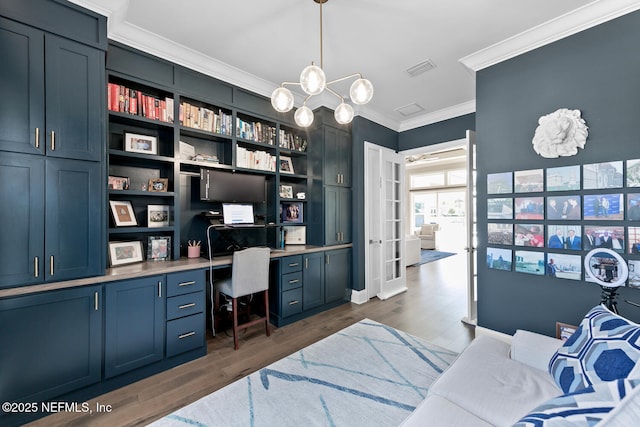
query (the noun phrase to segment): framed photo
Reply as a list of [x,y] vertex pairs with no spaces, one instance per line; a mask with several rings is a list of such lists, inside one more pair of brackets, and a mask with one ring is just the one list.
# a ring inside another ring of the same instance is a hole
[[544,247],[545,242],[544,231],[544,226],[541,224],[515,224],[514,229],[514,245],[518,246],[535,247]]
[[285,173],[294,174],[294,169],[291,158],[287,156],[280,156],[279,161],[279,170],[281,173]]
[[564,323],[560,322],[556,322],[556,338],[565,341],[579,328],[577,326]]
[[623,194],[599,194],[595,195],[587,195],[583,196],[583,214],[584,220],[624,220],[624,198]]
[[115,266],[134,263],[143,261],[142,248],[142,243],[139,241],[129,241],[127,242],[109,242],[108,246],[109,254],[110,266]]
[[511,271],[512,267],[512,250],[506,249],[487,247],[487,268],[494,269],[506,271]]
[[114,220],[116,226],[137,226],[138,224],[130,201],[117,201],[109,200],[111,210]]
[[547,248],[553,249],[582,250],[582,236],[581,232],[582,228],[580,225],[548,225],[547,230]]
[[524,220],[544,220],[544,197],[517,197],[515,200],[515,219]]
[[628,193],[627,196],[627,219],[630,221],[640,221],[640,193]]
[[125,142],[124,151],[130,152],[156,155],[158,152],[157,142],[157,138],[153,136],[130,133],[125,133]]
[[487,194],[498,194],[511,193],[513,190],[513,172],[505,172],[503,173],[495,173],[487,175]]
[[515,271],[535,275],[545,275],[545,255],[543,252],[523,251],[515,251]]
[[635,288],[640,288],[640,260],[628,260],[628,271],[629,269],[628,286]]
[[285,244],[289,245],[292,244],[306,244],[306,226],[285,226],[283,227],[285,234]]
[[596,225],[598,226],[584,226],[585,234],[582,239],[583,247],[584,250],[591,250],[597,248],[611,249],[620,253],[625,253],[624,227],[620,226]]
[[[630,254],[636,254],[636,255],[640,254],[640,227],[627,227],[628,237],[628,244],[629,246],[628,250]],[[637,272],[640,274],[640,271]]]
[[108,189],[113,190],[128,190],[130,187],[130,178],[126,177],[114,176],[108,175]]
[[151,192],[167,192],[168,190],[168,178],[151,178],[153,179],[149,179],[148,187],[148,191]]
[[626,160],[626,187],[640,187],[640,159]]
[[303,223],[303,203],[297,202],[292,203],[281,203],[280,210],[281,208],[281,219],[283,223]]
[[284,185],[280,185],[279,195],[281,198],[292,199],[293,197],[293,187],[290,185],[286,185],[282,184]]
[[547,220],[581,220],[581,200],[580,195],[568,195],[566,196],[557,196],[547,197],[547,210],[546,214]]
[[148,243],[147,260],[152,261],[165,261],[170,259],[171,255],[171,236],[148,236]]
[[552,168],[547,168],[546,173],[546,191],[571,191],[580,190],[581,184],[580,166],[575,165],[573,166],[558,167]]
[[533,170],[514,171],[514,182],[515,180],[514,191],[517,193],[540,192],[544,191],[543,169],[537,169]]
[[148,205],[147,210],[147,223],[149,228],[153,228],[166,227],[170,225],[170,207],[167,205]]
[[507,223],[488,223],[487,225],[488,237],[487,242],[490,244],[509,245],[513,245],[513,224]]
[[620,255],[610,249],[604,248],[598,248],[590,251],[585,257],[584,263],[585,269],[585,281],[594,282],[601,286],[612,287],[624,286],[628,277],[628,265]]
[[573,255],[553,253],[548,253],[547,255],[546,274],[551,277],[573,280],[582,280],[582,259],[580,255]]
[[607,162],[583,165],[583,189],[594,189],[617,188],[623,188],[623,161],[615,161],[613,162]]
[[488,198],[487,201],[487,219],[513,219],[513,198]]

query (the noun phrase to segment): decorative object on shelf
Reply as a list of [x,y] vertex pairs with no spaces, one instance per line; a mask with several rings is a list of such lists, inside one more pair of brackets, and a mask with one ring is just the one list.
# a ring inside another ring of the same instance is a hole
[[111,267],[121,265],[135,263],[143,261],[142,244],[140,241],[127,241],[125,242],[109,242],[108,246],[109,248],[109,258]]
[[167,205],[148,205],[147,210],[147,216],[148,222],[147,223],[149,228],[155,228],[166,227],[170,225],[170,207]]
[[136,226],[138,225],[132,205],[130,201],[117,201],[109,200],[111,210],[114,220],[116,226]]
[[280,156],[279,163],[279,171],[282,173],[295,174],[294,169],[291,158],[287,156]]
[[295,202],[285,202],[281,204],[280,208],[281,212],[281,219],[283,223],[303,223],[303,204]]
[[200,257],[201,249],[201,241],[190,240],[188,241],[187,256],[189,258],[198,258]]
[[304,192],[299,192],[297,193],[296,194],[296,198],[302,200],[306,199],[306,193]]
[[147,260],[152,261],[165,261],[170,259],[171,253],[171,236],[148,236],[148,243]]
[[367,104],[372,99],[374,90],[370,81],[364,78],[359,72],[327,82],[323,67],[323,24],[322,5],[329,0],[313,0],[320,5],[320,67],[312,63],[301,71],[299,82],[284,82],[274,90],[271,96],[271,102],[275,110],[279,112],[288,112],[293,108],[294,100],[292,92],[284,86],[289,85],[299,85],[308,96],[304,99],[302,107],[298,108],[294,115],[295,122],[301,127],[307,127],[311,125],[314,117],[311,109],[305,103],[313,96],[318,95],[325,90],[336,96],[340,100],[340,104],[335,108],[334,117],[339,124],[346,124],[351,122],[354,116],[353,107],[345,102],[344,98],[328,86],[357,76],[350,88],[350,98],[353,103],[359,105]]
[[283,227],[285,234],[284,242],[288,245],[293,244],[297,244],[302,245],[306,244],[306,226],[285,226]]
[[290,185],[286,185],[282,184],[281,186],[280,184],[280,189],[279,194],[281,198],[292,199],[293,197],[293,187]]
[[130,133],[125,133],[125,139],[124,150],[128,152],[140,153],[147,154],[157,155],[157,138],[153,136]]
[[205,162],[210,163],[219,164],[219,160],[217,156],[213,155],[214,156],[206,155],[198,153],[193,156],[188,160],[191,160],[201,162]]
[[532,141],[535,152],[545,158],[557,158],[561,156],[572,156],[577,154],[579,148],[584,148],[588,134],[588,128],[585,122],[581,117],[581,111],[563,108],[539,118],[537,127]]
[[109,175],[108,178],[108,189],[115,190],[128,190],[130,186],[130,178],[128,177],[113,176]]
[[153,179],[149,179],[148,188],[149,192],[167,192],[168,184],[168,178],[151,178]]
[[179,146],[180,158],[183,160],[192,160],[195,156],[196,155],[195,148],[194,146],[183,141],[179,141]]
[[587,253],[584,260],[585,272],[585,280],[599,284],[602,289],[601,303],[614,313],[618,313],[616,300],[617,288],[625,285],[627,279],[629,274],[628,267],[624,259],[617,253],[610,249],[604,248],[596,248]]
[[577,330],[577,326],[561,322],[556,322],[556,338],[565,341]]

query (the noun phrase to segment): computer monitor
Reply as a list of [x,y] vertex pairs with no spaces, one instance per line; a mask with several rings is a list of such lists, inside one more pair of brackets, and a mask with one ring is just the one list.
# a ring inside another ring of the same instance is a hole
[[249,225],[254,224],[253,204],[241,204],[223,203],[223,221],[225,225]]

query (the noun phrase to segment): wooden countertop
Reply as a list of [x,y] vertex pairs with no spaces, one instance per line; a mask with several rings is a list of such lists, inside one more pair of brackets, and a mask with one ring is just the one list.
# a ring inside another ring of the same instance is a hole
[[[215,257],[211,260],[203,258],[182,258],[176,261],[163,261],[159,262],[149,261],[106,269],[105,275],[59,282],[55,282],[4,289],[0,289],[0,298],[17,296],[53,290],[57,290],[81,286],[86,286],[154,275],[201,269],[218,268],[232,265],[232,255],[220,257]],[[323,246],[297,245],[289,245],[281,249],[272,249],[271,258],[277,259],[282,257],[316,252],[333,250],[352,247],[352,244],[341,244],[343,245]]]

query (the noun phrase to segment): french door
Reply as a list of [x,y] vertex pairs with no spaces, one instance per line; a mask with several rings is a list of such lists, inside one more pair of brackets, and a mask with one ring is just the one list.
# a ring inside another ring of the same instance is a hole
[[475,132],[467,130],[466,136],[467,152],[467,183],[467,214],[466,218],[467,222],[467,244],[466,248],[467,254],[467,314],[462,320],[466,323],[474,325],[477,324],[477,255],[476,242],[477,238],[476,191],[476,167],[475,156],[476,152],[475,139]]

